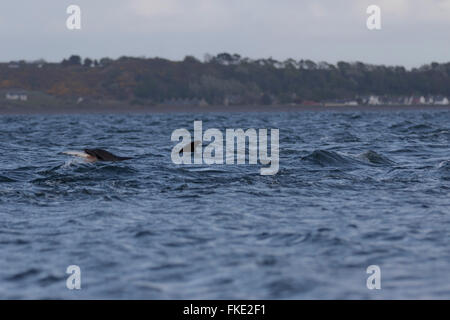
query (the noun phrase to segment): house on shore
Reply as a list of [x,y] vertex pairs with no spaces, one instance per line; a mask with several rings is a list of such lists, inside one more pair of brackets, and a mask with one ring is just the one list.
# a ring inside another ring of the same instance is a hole
[[331,107],[348,106],[358,106],[358,102],[356,100],[348,99],[342,99],[340,100],[336,100],[326,101],[323,103],[325,107]]
[[7,91],[5,95],[5,99],[11,101],[28,101],[28,95],[26,92],[22,91]]
[[438,96],[434,98],[434,104],[437,105],[449,105],[450,103],[449,99],[446,97],[440,96]]
[[374,95],[371,95],[368,100],[367,103],[369,105],[380,105],[382,104],[379,97]]
[[341,100],[325,101],[324,104],[326,106],[343,106],[366,105],[372,106],[379,105],[386,105],[405,106],[409,105],[424,106],[429,105],[427,106],[438,105],[445,106],[450,105],[450,101],[447,97],[440,95],[414,96],[393,96],[385,95],[381,96],[371,95],[369,96],[358,96],[353,100]]

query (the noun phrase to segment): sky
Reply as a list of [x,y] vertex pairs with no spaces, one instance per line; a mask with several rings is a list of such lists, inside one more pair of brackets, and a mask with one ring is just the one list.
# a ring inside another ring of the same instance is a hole
[[[178,61],[190,54],[202,60],[205,54],[217,54],[223,52],[235,53],[255,59],[271,57],[278,60],[293,59],[308,59],[333,63],[340,61],[360,61],[373,64],[402,65],[410,68],[433,62],[450,62],[450,0],[212,0],[29,0],[16,0],[0,2],[0,61],[44,59],[55,62],[74,54],[92,58],[129,56],[146,57],[161,57]],[[378,5],[381,10],[381,30],[367,30],[366,21],[369,16],[366,12],[368,5]],[[69,5],[78,5],[81,9],[81,30],[69,30],[66,26],[66,21],[69,16],[66,11]]]

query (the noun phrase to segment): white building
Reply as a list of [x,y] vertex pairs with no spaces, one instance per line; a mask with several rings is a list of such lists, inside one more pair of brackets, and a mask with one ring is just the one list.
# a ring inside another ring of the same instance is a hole
[[409,105],[413,104],[414,97],[405,97],[404,99],[404,103],[405,105]]
[[424,105],[425,103],[426,105],[426,98],[423,96],[422,95],[419,99],[419,103]]
[[16,101],[27,101],[28,99],[28,98],[27,94],[23,93],[7,93],[5,97],[7,100]]
[[449,99],[446,97],[439,97],[434,100],[434,104],[437,105],[449,105]]
[[370,96],[368,102],[369,105],[379,105],[381,104],[380,100],[378,96]]

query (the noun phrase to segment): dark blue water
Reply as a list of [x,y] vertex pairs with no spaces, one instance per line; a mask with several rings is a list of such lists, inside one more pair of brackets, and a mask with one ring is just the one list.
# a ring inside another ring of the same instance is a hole
[[[257,299],[414,298],[450,298],[450,151],[450,111],[408,112],[229,113],[191,114],[28,116],[0,116],[0,298],[117,298],[172,299],[253,298]],[[203,128],[280,128],[280,172],[274,176],[259,175],[260,165],[180,166],[171,163],[170,152],[175,143],[170,141],[171,132],[179,127],[193,130],[193,120],[203,120]],[[81,150],[86,147],[105,148],[117,154],[136,157],[134,161],[88,164],[60,154],[64,150]],[[82,290],[66,289],[66,267],[77,264],[81,269]],[[381,268],[381,290],[368,290],[366,268],[373,263]]]

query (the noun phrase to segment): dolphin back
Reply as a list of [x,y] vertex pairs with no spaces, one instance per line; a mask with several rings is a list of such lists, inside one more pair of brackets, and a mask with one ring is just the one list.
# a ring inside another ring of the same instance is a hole
[[105,150],[101,149],[85,149],[84,151],[88,154],[95,157],[100,161],[122,161],[132,159],[131,157],[123,157],[117,156]]

